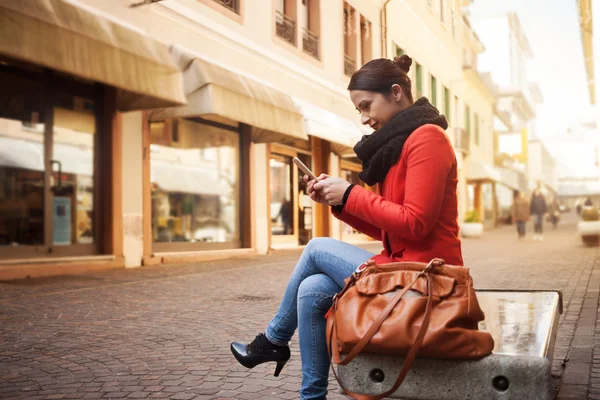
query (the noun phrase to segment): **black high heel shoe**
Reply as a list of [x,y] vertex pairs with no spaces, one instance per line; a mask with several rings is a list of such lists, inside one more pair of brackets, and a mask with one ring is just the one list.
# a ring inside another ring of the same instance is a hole
[[277,363],[274,375],[276,378],[289,360],[291,355],[289,346],[278,346],[270,343],[264,334],[260,334],[248,345],[236,342],[231,343],[230,349],[237,361],[246,368],[253,368],[258,365],[267,362],[275,362]]

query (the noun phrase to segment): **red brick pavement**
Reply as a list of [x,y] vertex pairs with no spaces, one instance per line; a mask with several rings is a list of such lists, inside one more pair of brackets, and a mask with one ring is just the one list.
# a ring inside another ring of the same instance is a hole
[[[226,260],[199,265],[146,267],[132,270],[115,270],[83,275],[0,283],[0,398],[55,399],[108,398],[235,399],[295,399],[300,383],[300,365],[297,341],[292,342],[293,360],[277,379],[272,376],[274,366],[270,365],[248,370],[238,365],[229,354],[228,344],[233,340],[248,340],[263,330],[276,308],[298,253],[290,251],[244,260]],[[483,238],[464,241],[465,262],[471,267],[477,287],[561,289],[565,296],[565,312],[561,319],[554,368],[557,382],[565,381],[559,399],[600,399],[600,325],[597,312],[600,283],[600,267],[596,266],[597,249],[583,248],[575,234],[574,224],[547,233],[545,242],[518,241],[511,227],[486,232]],[[330,399],[343,399],[332,384]],[[569,358],[565,370],[560,364],[565,358]],[[374,252],[379,246],[369,246]]]

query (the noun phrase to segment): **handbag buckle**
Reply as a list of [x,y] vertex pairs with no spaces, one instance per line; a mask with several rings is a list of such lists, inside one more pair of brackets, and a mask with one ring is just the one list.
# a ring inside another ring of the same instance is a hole
[[367,260],[358,266],[355,271],[355,274],[359,274],[366,269],[369,265],[373,264],[375,263],[371,260]]
[[421,272],[419,275],[421,276],[426,274],[431,271],[434,267],[443,265],[444,264],[444,260],[436,258],[435,258],[431,260],[427,265]]

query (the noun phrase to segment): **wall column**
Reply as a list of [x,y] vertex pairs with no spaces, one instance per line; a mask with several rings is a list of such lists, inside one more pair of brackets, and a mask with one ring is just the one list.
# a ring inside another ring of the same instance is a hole
[[121,196],[123,207],[123,254],[126,267],[134,267],[141,266],[144,251],[143,218],[151,218],[151,215],[143,216],[143,112],[131,112],[122,114],[122,151],[120,155],[123,167],[121,172],[122,176],[123,188]]
[[254,143],[252,146],[252,154],[251,158],[253,165],[254,180],[250,183],[255,187],[251,190],[254,196],[253,208],[255,239],[255,248],[258,254],[267,254],[269,250],[270,232],[270,222],[268,193],[270,189],[269,186],[269,161],[268,157],[267,144],[261,143]]

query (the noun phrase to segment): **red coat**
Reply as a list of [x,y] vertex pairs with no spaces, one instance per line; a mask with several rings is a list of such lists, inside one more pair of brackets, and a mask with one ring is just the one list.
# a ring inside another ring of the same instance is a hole
[[378,264],[395,261],[411,261],[428,262],[432,259],[438,257],[453,265],[463,265],[461,243],[459,238],[457,188],[458,179],[456,158],[452,146],[443,130],[435,125],[424,125],[413,132],[406,141],[398,162],[390,168],[383,183],[379,185],[378,195],[358,185],[352,189],[342,212],[334,215],[361,232],[383,242],[384,248],[382,253],[373,257]]

